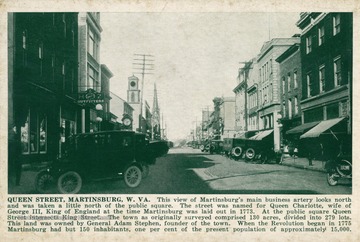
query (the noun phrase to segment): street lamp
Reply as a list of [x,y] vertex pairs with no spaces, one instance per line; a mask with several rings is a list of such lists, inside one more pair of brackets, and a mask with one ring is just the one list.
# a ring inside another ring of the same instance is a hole
[[96,120],[98,124],[98,131],[101,131],[101,126],[102,118],[101,111],[103,110],[103,106],[100,104],[96,104],[95,109],[96,107],[97,113],[97,115]]

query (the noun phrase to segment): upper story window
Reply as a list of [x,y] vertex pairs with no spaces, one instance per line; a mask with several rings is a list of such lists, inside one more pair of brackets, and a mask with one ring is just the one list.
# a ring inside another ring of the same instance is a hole
[[282,94],[285,94],[285,77],[283,77],[282,80]]
[[340,31],[340,24],[341,20],[340,18],[340,14],[335,14],[337,15],[333,16],[333,35],[335,35],[339,33]]
[[322,27],[319,27],[318,32],[318,38],[319,46],[323,44],[325,40],[325,31],[324,26],[320,26]]
[[323,64],[321,67],[320,65],[319,72],[319,89],[320,93],[325,91],[325,67]]
[[334,85],[335,87],[341,85],[341,57],[338,57],[334,59]]
[[312,40],[311,36],[307,36],[309,37],[306,37],[306,52],[307,54],[311,52],[312,50]]
[[100,91],[100,86],[98,78],[98,73],[94,68],[89,65],[88,66],[88,78],[87,89],[94,89],[96,91]]
[[307,93],[307,97],[311,97],[312,87],[312,80],[311,73],[309,73],[306,75],[307,87],[307,91],[306,89]]
[[96,35],[89,27],[88,38],[88,52],[93,58],[97,59],[98,53],[97,48],[98,48]]
[[38,56],[40,60],[41,59],[42,61],[43,57],[43,43],[40,43],[39,46],[39,51],[38,49],[39,53],[38,54],[40,55]]
[[66,65],[65,61],[63,61],[62,66],[62,75],[66,76],[65,75],[66,73]]
[[27,34],[25,29],[22,34],[22,47],[25,51],[27,48]]
[[288,118],[292,118],[292,100],[290,99],[288,99]]
[[298,87],[298,86],[297,71],[294,71],[293,75],[294,89]]
[[298,98],[296,95],[294,98],[294,114],[297,115],[298,113]]
[[62,16],[63,28],[64,36],[66,39],[66,26],[67,28],[66,23],[66,15],[65,12]]
[[287,91],[290,92],[291,90],[291,77],[290,73],[288,73],[287,80]]

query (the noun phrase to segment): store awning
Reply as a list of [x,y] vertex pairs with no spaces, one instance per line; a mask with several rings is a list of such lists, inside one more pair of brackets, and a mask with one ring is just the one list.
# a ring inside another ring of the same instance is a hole
[[341,121],[345,119],[343,116],[342,118],[338,118],[329,120],[322,121],[317,125],[304,134],[300,136],[300,139],[305,138],[314,138],[318,137],[323,133],[331,128],[337,124]]
[[303,133],[312,128],[316,125],[320,123],[320,121],[318,121],[316,122],[304,123],[304,124],[297,126],[294,128],[287,131],[286,134],[298,134]]
[[255,135],[249,138],[249,140],[261,140],[268,136],[269,135],[274,131],[272,130],[264,130],[266,131],[262,131]]

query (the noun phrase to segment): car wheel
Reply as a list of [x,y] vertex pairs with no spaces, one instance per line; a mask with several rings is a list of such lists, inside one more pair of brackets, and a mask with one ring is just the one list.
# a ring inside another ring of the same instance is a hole
[[35,188],[37,192],[42,193],[47,193],[50,191],[54,184],[54,178],[48,171],[44,170],[38,173],[35,178]]
[[142,167],[142,178],[145,179],[149,174],[149,165],[147,164],[143,164]]
[[60,176],[58,180],[57,185],[59,191],[64,194],[75,194],[79,192],[82,186],[82,179],[80,175],[77,172],[73,171],[68,171]]
[[334,186],[338,184],[339,176],[336,172],[335,170],[331,170],[333,171],[329,171],[327,174],[327,181],[330,186]]
[[136,166],[134,165],[132,165],[128,167],[124,173],[124,180],[127,186],[133,188],[137,187],[141,182],[142,178],[142,173],[140,169]]
[[254,149],[252,148],[248,148],[245,153],[245,157],[249,160],[250,160],[254,159],[255,155],[256,154]]
[[238,146],[234,148],[232,152],[233,156],[237,158],[241,158],[240,157],[242,153],[242,148]]

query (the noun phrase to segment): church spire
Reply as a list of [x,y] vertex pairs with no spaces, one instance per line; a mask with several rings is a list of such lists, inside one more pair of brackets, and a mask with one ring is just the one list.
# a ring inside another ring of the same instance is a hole
[[156,83],[154,83],[154,94],[153,101],[152,120],[152,125],[153,129],[152,136],[153,139],[161,139],[161,135],[160,118],[160,109],[158,103],[157,91],[156,87]]

